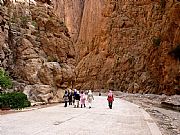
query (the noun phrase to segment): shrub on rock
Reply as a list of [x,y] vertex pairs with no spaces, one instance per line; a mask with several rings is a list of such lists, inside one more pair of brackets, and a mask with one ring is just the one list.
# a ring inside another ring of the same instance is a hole
[[0,86],[3,88],[11,88],[12,86],[12,82],[10,78],[3,69],[0,69]]

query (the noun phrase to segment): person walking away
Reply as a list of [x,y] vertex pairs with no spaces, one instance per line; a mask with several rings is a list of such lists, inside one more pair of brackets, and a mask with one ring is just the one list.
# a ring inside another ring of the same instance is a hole
[[101,92],[99,92],[99,96],[101,96]]
[[86,107],[85,104],[85,99],[86,101],[85,94],[82,90],[80,95],[80,99],[81,109],[83,106]]
[[93,95],[90,89],[88,93],[87,99],[89,106],[90,109],[91,107],[92,103],[92,99],[93,101],[94,99]]
[[63,97],[64,99],[65,104],[64,107],[67,107],[68,99],[68,91],[65,91],[65,93]]
[[112,109],[112,106],[114,99],[112,91],[110,90],[108,94],[108,97],[107,97],[109,108]]
[[68,96],[69,101],[69,105],[72,105],[72,102],[73,94],[71,90],[72,89],[69,89]]
[[77,91],[78,90],[74,89],[73,95],[73,99],[72,102],[73,100],[73,105],[75,105],[75,97],[77,93]]
[[79,107],[80,95],[78,90],[77,93],[75,95],[75,103],[74,107],[78,107],[77,108]]

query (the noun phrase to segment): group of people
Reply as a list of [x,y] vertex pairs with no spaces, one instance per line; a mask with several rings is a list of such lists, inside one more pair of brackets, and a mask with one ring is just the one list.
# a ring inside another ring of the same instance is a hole
[[70,88],[69,90],[66,90],[64,96],[63,96],[65,104],[64,107],[67,107],[69,101],[69,105],[74,105],[74,108],[82,107],[86,107],[85,101],[87,100],[88,102],[89,108],[91,108],[92,100],[94,100],[94,98],[91,90],[90,90],[87,92],[82,91],[80,92],[77,90],[75,88],[73,92]]
[[[65,104],[64,107],[67,107],[68,101],[69,103],[69,105],[74,105],[75,108],[82,107],[80,108],[85,107],[86,107],[85,101],[87,100],[88,102],[89,108],[91,108],[92,100],[94,100],[94,98],[91,90],[90,90],[87,92],[82,91],[80,92],[75,89],[74,90],[73,92],[70,88],[70,90],[66,90],[64,96],[63,96]],[[110,90],[107,97],[108,103],[109,108],[112,109],[112,105],[114,100],[114,97],[112,91]]]

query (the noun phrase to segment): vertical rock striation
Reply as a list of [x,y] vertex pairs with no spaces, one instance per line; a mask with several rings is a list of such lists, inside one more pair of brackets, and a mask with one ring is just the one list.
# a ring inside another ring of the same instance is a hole
[[[78,17],[81,18],[81,23],[79,23],[79,32],[76,44],[76,59],[77,63],[76,70],[76,83],[78,88],[85,89],[101,89],[108,88],[136,93],[136,92],[143,93],[174,94],[179,93],[180,87],[180,80],[179,53],[178,49],[180,42],[179,35],[180,3],[179,1],[168,1],[164,0],[154,1],[147,0],[147,1],[142,0],[138,1],[114,0],[101,0],[97,1],[91,0],[84,0],[84,5],[81,11],[83,15],[78,15],[76,9],[73,9]],[[64,18],[72,18],[70,14],[65,14]],[[67,9],[65,4],[63,7]]]
[[35,4],[22,4],[23,0],[13,5],[9,2],[7,7],[0,8],[0,21],[1,25],[0,30],[0,49],[1,53],[0,60],[0,66],[8,70],[17,84],[15,89],[19,91],[24,91],[32,101],[58,102],[62,97],[63,90],[72,87],[75,80],[75,87],[79,89],[108,89],[119,90],[133,93],[180,94],[180,12],[180,2],[172,0],[158,0],[154,1],[148,0],[134,0],[130,1],[124,0],[53,0],[51,4],[51,0],[36,0]]
[[67,26],[70,34],[73,41],[75,42],[77,41],[80,30],[82,17],[83,16],[84,4],[85,0],[55,0],[53,1],[54,7],[54,9],[56,13],[60,19],[61,21],[65,22],[65,23]]

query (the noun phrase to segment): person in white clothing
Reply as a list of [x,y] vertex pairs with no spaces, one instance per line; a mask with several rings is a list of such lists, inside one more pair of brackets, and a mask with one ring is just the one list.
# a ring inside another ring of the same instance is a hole
[[94,100],[93,94],[92,94],[91,90],[89,90],[87,98],[87,100],[89,104],[89,108],[91,108],[92,102],[92,100]]

